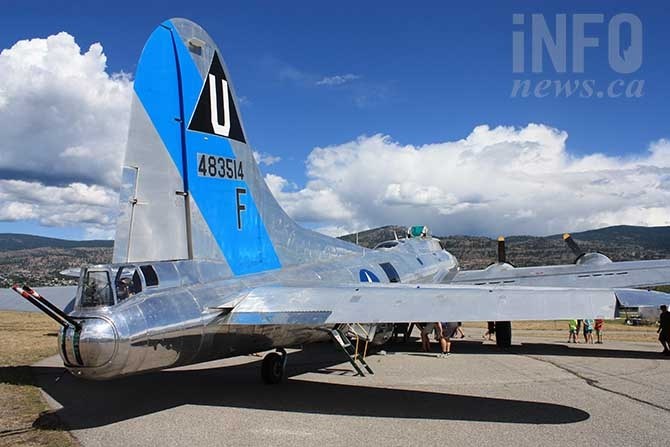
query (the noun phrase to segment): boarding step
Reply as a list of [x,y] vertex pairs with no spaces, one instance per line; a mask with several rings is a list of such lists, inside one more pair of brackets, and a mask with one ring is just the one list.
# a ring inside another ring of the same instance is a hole
[[372,342],[375,336],[378,325],[376,324],[364,324],[356,323],[354,324],[347,324],[340,328],[342,333],[346,334],[349,339],[360,340],[368,342]]
[[375,374],[365,360],[369,340],[367,338],[363,341],[359,336],[355,336],[355,343],[352,342],[343,332],[340,328],[330,329],[329,333],[334,342],[347,357],[349,361],[360,377],[366,375],[364,371],[365,369],[369,375]]

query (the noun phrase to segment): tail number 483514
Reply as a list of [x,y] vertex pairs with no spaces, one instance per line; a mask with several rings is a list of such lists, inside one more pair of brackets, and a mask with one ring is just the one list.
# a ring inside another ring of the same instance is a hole
[[232,180],[244,180],[243,163],[233,158],[212,155],[201,153],[197,153],[198,165],[198,176],[218,178]]

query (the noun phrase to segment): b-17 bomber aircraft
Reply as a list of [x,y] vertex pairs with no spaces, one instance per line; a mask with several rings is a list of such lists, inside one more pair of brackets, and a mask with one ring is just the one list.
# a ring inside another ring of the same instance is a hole
[[[459,272],[458,262],[423,226],[411,227],[407,236],[374,251],[302,228],[284,212],[264,182],[247,139],[230,76],[218,47],[201,27],[186,19],[171,19],[156,28],[145,45],[135,75],[130,127],[124,165],[112,264],[83,267],[72,308],[63,312],[27,286],[14,289],[61,324],[58,349],[66,368],[76,376],[91,379],[105,379],[275,349],[262,360],[261,377],[268,383],[281,382],[286,366],[285,348],[332,339],[348,354],[355,367],[365,361],[345,337],[346,332],[378,342],[385,340],[393,323],[420,321],[497,321],[615,317],[619,305],[659,305],[668,295],[622,288],[670,283],[670,261],[610,262],[595,255],[569,266],[516,269],[502,262],[484,271]],[[508,345],[511,332],[509,323],[499,324],[499,338]]]

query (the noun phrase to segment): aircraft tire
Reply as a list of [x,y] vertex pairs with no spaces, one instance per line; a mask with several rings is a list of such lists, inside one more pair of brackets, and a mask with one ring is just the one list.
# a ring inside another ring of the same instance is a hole
[[272,352],[265,356],[262,362],[261,371],[261,375],[264,383],[269,384],[277,384],[283,381],[284,375],[284,369],[285,361],[282,355],[276,352]]
[[495,329],[496,343],[498,347],[503,348],[507,348],[511,346],[512,338],[512,329],[510,321],[497,321],[496,324]]

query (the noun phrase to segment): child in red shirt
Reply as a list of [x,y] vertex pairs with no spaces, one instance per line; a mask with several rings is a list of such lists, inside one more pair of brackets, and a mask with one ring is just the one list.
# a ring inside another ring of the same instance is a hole
[[596,318],[594,327],[595,329],[597,339],[596,343],[598,344],[602,344],[602,333],[604,324],[604,320],[602,319],[597,319]]

